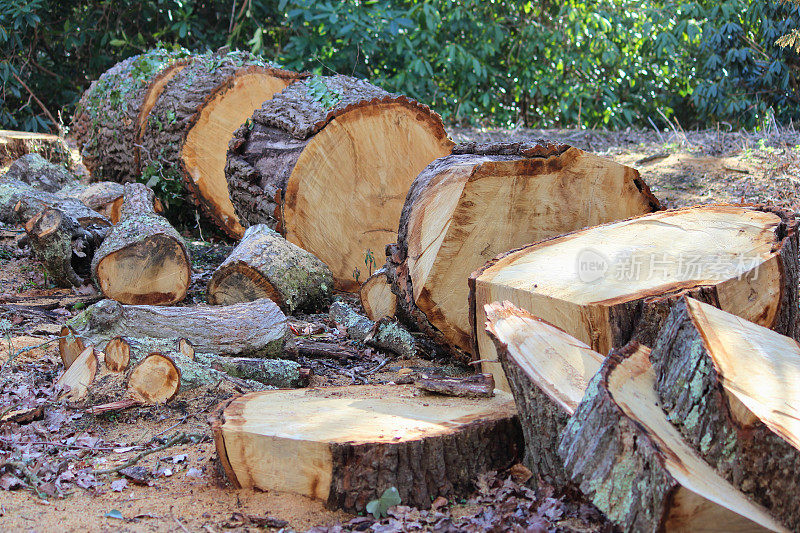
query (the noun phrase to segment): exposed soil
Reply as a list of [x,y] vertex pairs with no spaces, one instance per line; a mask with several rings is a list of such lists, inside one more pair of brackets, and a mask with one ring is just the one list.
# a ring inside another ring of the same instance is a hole
[[[43,269],[20,241],[24,233],[20,229],[0,226],[0,338],[0,414],[0,418],[18,416],[17,421],[0,421],[0,531],[221,531],[225,530],[406,531],[597,531],[610,530],[610,526],[593,508],[574,495],[559,495],[544,486],[535,491],[527,487],[524,468],[476,479],[476,492],[465,501],[436,501],[433,509],[426,512],[399,506],[380,522],[326,509],[322,503],[291,494],[232,489],[220,474],[206,418],[215,405],[237,392],[229,387],[207,387],[181,395],[167,406],[130,409],[98,415],[55,401],[51,383],[63,369],[54,343],[25,352],[6,365],[9,355],[54,339],[62,322],[100,298],[89,286],[76,291],[50,288]],[[656,196],[669,207],[711,202],[771,202],[794,211],[800,209],[797,174],[800,169],[800,135],[794,132],[774,132],[769,135],[708,132],[623,132],[453,129],[455,141],[546,138],[566,142],[639,169]],[[326,315],[292,317],[292,325],[297,337],[341,343],[356,354],[346,360],[299,358],[302,365],[312,369],[311,386],[404,382],[417,374],[458,376],[470,373],[470,368],[425,358],[406,360],[348,341]],[[185,305],[206,301],[204,289],[213,269],[225,259],[232,245],[220,239],[209,243],[190,235],[194,264],[193,283]],[[119,465],[145,451],[155,450],[176,439],[180,443],[142,457],[135,465],[146,479],[143,485],[117,473],[91,473]],[[24,463],[40,483],[10,464],[11,460]],[[341,296],[357,306],[352,294]]]

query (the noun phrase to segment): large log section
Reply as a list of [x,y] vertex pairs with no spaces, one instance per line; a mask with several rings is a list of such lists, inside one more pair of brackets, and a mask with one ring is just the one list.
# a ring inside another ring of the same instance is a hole
[[758,531],[788,531],[763,508],[755,504],[713,470],[686,442],[661,410],[655,390],[655,375],[649,361],[647,348],[633,343],[622,351],[612,353],[589,383],[584,398],[567,424],[559,449],[567,471],[585,494],[623,531],[640,532],[685,531],[731,532]]
[[670,420],[695,450],[733,484],[772,512],[794,531],[800,530],[800,477],[800,347],[796,341],[691,298],[686,298],[675,306],[651,354],[657,377],[657,389],[661,404]]
[[244,395],[223,404],[210,418],[218,453],[227,476],[235,486],[292,492],[323,500],[331,507],[356,512],[364,511],[367,504],[392,486],[397,487],[403,504],[427,509],[438,495],[446,498],[464,496],[471,491],[478,474],[511,466],[521,451],[521,436],[511,396],[501,392],[491,399],[457,398],[435,395],[422,395],[412,386],[383,386],[332,387],[297,391],[268,391]]
[[253,113],[252,121],[236,131],[230,145],[226,170],[232,201],[245,225],[263,223],[284,234],[289,241],[313,253],[330,267],[338,288],[355,292],[367,276],[365,262],[369,250],[379,255],[387,243],[395,241],[395,230],[406,193],[417,174],[431,161],[448,153],[452,145],[445,132],[440,117],[426,107],[406,97],[389,93],[364,81],[344,76],[314,77],[292,85]]
[[231,52],[226,54],[216,53],[197,56],[167,83],[149,115],[143,136],[142,166],[146,174],[161,173],[165,179],[183,179],[196,204],[229,236],[239,238],[245,233],[230,201],[225,175],[226,154],[230,137],[264,102],[298,78],[300,74],[272,67],[252,55],[241,52]]
[[140,175],[140,149],[144,127],[150,111],[163,90],[166,83],[185,66],[188,60],[188,53],[184,51],[173,52],[161,49],[155,49],[143,54],[131,57],[115,65],[94,81],[83,95],[76,109],[71,129],[82,155],[84,164],[91,173],[94,180],[135,181]]
[[471,352],[467,281],[471,273],[497,254],[516,247],[588,226],[650,212],[659,208],[659,204],[635,170],[569,146],[539,141],[532,143],[463,144],[455,148],[452,155],[433,162],[417,177],[407,196],[400,220],[396,246],[387,248],[387,273],[399,298],[400,316],[452,349],[455,355],[468,360],[466,353]]
[[495,259],[471,277],[470,305],[476,342],[476,357],[483,361],[483,371],[493,373],[499,388],[507,389],[493,344],[483,331],[485,303],[507,300],[562,329],[604,355],[633,339],[651,347],[677,297],[685,293],[784,334],[796,337],[798,330],[797,290],[797,223],[789,213],[769,207],[712,205],[661,212],[579,231],[524,247]]

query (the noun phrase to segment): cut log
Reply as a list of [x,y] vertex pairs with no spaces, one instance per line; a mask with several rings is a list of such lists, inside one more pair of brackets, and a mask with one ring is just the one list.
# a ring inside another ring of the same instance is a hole
[[265,225],[260,224],[248,227],[242,240],[227,259],[219,266],[212,276],[207,289],[208,302],[213,305],[227,305],[264,298],[268,298],[276,302],[285,313],[293,314],[296,310],[311,313],[326,309],[330,304],[333,288],[332,274],[326,265],[312,254],[285,240],[282,236]]
[[400,316],[451,349],[454,356],[467,361],[472,350],[467,280],[472,272],[497,254],[519,246],[588,226],[650,212],[659,208],[659,204],[635,170],[569,146],[539,141],[535,143],[464,144],[455,148],[452,155],[431,163],[416,179],[406,199],[399,225],[397,245],[387,248],[387,271],[401,308]]
[[71,327],[67,326],[62,326],[59,337],[59,353],[63,363],[65,370],[69,368],[78,357],[86,349],[86,344],[83,339],[75,334]]
[[365,311],[366,316],[372,320],[378,320],[382,318],[394,318],[397,310],[397,296],[392,292],[390,283],[386,272],[386,268],[382,267],[370,276],[362,285],[359,291],[360,301]]
[[76,178],[63,166],[52,163],[38,154],[34,153],[25,155],[14,161],[4,175],[2,180],[16,180],[27,184],[37,190],[54,193],[61,189]]
[[141,175],[141,147],[145,124],[152,108],[167,84],[186,64],[189,58],[185,50],[173,51],[155,49],[146,53],[128,58],[112,67],[91,84],[79,102],[73,120],[71,130],[81,152],[85,165],[96,181],[106,179],[119,182],[136,181]]
[[185,357],[193,361],[195,353],[194,348],[188,340],[184,339],[127,338],[123,337],[116,337],[107,343],[104,350],[106,368],[112,372],[123,372],[152,353],[161,353],[170,357]]
[[247,121],[256,108],[298,78],[300,74],[272,67],[254,56],[240,51],[226,54],[207,54],[193,57],[190,63],[167,83],[160,97],[152,109],[146,125],[143,141],[147,156],[143,152],[145,173],[160,173],[165,176],[183,180],[194,200],[208,217],[231,237],[240,238],[244,232],[232,205],[225,176],[226,151],[233,132]]
[[158,353],[151,353],[142,359],[129,373],[127,379],[127,391],[129,396],[144,404],[166,403],[175,397],[179,392],[181,383],[181,371],[171,357]]
[[252,302],[225,306],[172,307],[137,305],[123,305],[111,300],[103,300],[91,306],[69,321],[67,325],[86,343],[104,349],[108,341],[119,336],[138,338],[187,339],[197,352],[234,356],[281,357],[289,330],[286,318],[274,302],[266,298]]
[[518,409],[526,446],[524,463],[537,479],[560,489],[571,489],[571,481],[557,452],[563,430],[582,398],[588,383],[600,368],[604,357],[577,339],[507,302],[486,305],[486,329],[495,344]]
[[492,374],[478,374],[473,376],[469,376],[462,378],[437,378],[423,377],[416,380],[415,385],[421,390],[431,393],[457,397],[480,398],[486,398],[494,396],[494,380]]
[[49,276],[49,281],[60,287],[81,286],[90,279],[90,266],[92,258],[108,233],[108,226],[89,225],[84,227],[78,219],[71,215],[69,211],[57,208],[46,208],[27,222],[25,228],[32,249],[37,258],[42,262]]
[[191,264],[188,250],[182,238],[165,218],[155,213],[153,191],[141,183],[126,183],[120,223],[113,227],[94,256],[92,262],[92,277],[105,296],[125,304],[169,305],[182,301],[186,295],[191,279]]
[[64,372],[58,379],[56,383],[56,388],[65,390],[59,396],[59,400],[65,400],[75,402],[85,399],[88,393],[89,388],[94,381],[98,370],[98,358],[93,346],[88,346],[83,351]]
[[351,307],[343,301],[336,301],[331,306],[329,312],[331,320],[345,328],[349,338],[399,355],[405,358],[411,358],[418,355],[418,347],[412,335],[396,321],[385,318],[375,322],[359,314]]
[[483,371],[493,373],[500,389],[506,387],[493,344],[479,326],[485,322],[483,306],[488,303],[507,300],[558,327],[603,355],[633,339],[651,347],[675,301],[685,293],[785,334],[798,336],[797,288],[798,284],[797,261],[798,248],[797,223],[789,213],[771,207],[711,205],[662,212],[583,230],[527,246],[494,259],[470,278],[470,308],[473,318],[476,357],[482,362]]
[[[503,392],[491,399],[471,399],[440,396],[421,396],[412,386],[353,386],[287,391],[269,391],[244,395],[222,404],[210,420],[221,462],[229,479],[235,486],[292,492],[325,501],[331,507],[361,513],[369,501],[377,498],[389,487],[396,486],[404,505],[428,508],[436,497],[460,497],[469,493],[477,476],[484,471],[504,469],[514,463],[521,448],[521,436],[510,395]],[[320,423],[318,413],[325,413],[325,423]]]
[[71,154],[63,137],[49,134],[17,131],[0,130],[0,167],[4,167],[24,155],[34,153],[39,154],[49,161],[56,164],[71,164]]
[[440,117],[428,108],[406,97],[388,93],[364,81],[344,76],[314,77],[292,85],[253,113],[252,121],[236,131],[230,145],[226,170],[233,205],[245,225],[265,224],[285,235],[287,239],[317,256],[331,268],[337,288],[354,292],[359,288],[359,270],[373,253],[380,253],[387,243],[394,242],[403,200],[413,179],[431,161],[448,153],[452,145],[444,130]]
[[254,381],[277,388],[293,388],[309,386],[310,369],[303,369],[299,363],[292,361],[280,359],[266,359],[230,357],[199,353],[195,355],[197,362],[208,366],[216,370],[237,378]]
[[655,376],[648,359],[648,349],[633,343],[624,350],[611,354],[589,384],[585,396],[567,425],[559,449],[567,471],[585,494],[623,531],[647,532],[674,531],[788,531],[763,508],[754,503],[719,475],[686,443],[659,406],[655,390]]
[[[59,196],[77,199],[91,209],[100,213],[109,219],[113,225],[120,221],[122,207],[124,199],[124,185],[120,183],[107,181],[93,183],[87,186],[80,183],[72,183],[58,192]],[[153,207],[156,213],[163,213],[163,206],[157,197],[155,198]]]
[[661,404],[669,419],[695,450],[725,478],[768,509],[792,530],[800,530],[800,509],[797,504],[800,491],[800,403],[800,347],[796,341],[709,305],[688,298],[676,305],[654,347],[651,357],[657,377],[657,390]]

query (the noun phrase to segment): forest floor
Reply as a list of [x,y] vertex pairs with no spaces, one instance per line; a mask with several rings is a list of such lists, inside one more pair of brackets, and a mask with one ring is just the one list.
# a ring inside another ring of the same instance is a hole
[[[167,406],[134,408],[95,416],[83,408],[54,401],[53,382],[62,369],[56,346],[51,344],[22,353],[8,363],[9,355],[55,338],[63,321],[100,298],[96,293],[49,288],[41,266],[19,242],[24,232],[16,228],[0,227],[0,531],[228,531],[232,530],[337,531],[607,531],[612,528],[594,508],[573,495],[555,494],[549,487],[528,488],[525,468],[481,476],[472,495],[462,500],[435,502],[436,508],[425,512],[398,505],[383,521],[326,509],[321,502],[285,493],[233,489],[221,475],[206,418],[215,406],[233,393],[228,389],[209,387],[182,394]],[[453,128],[454,141],[544,138],[568,143],[637,168],[654,193],[668,208],[712,202],[770,202],[796,212],[800,209],[800,134],[785,131],[762,134],[706,132],[611,132],[560,130],[484,130]],[[349,344],[359,355],[346,360],[303,359],[299,362],[313,370],[311,386],[398,382],[415,374],[464,375],[469,369],[443,361],[398,359],[364,346],[354,345],[322,315],[292,318],[296,333]],[[206,242],[189,235],[195,270],[188,304],[205,301],[204,287],[214,269],[233,247],[224,241]],[[97,473],[154,450],[134,463],[127,475]],[[22,476],[11,474],[13,462],[26,465]],[[177,439],[184,444],[164,447]],[[340,295],[357,304],[353,295]]]

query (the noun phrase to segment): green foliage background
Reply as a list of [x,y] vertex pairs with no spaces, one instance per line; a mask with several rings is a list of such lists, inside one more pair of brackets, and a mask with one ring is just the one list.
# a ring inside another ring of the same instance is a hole
[[132,0],[2,0],[0,8],[0,128],[47,131],[53,125],[30,91],[55,115],[60,109],[65,123],[86,86],[117,61],[160,44],[205,52],[225,45],[247,49],[295,69],[305,69],[319,74],[344,73],[366,78],[387,89],[408,94],[435,108],[447,121],[498,125],[610,127],[645,126],[675,118],[685,127],[707,127],[722,122],[732,127],[756,128],[773,119],[783,123],[800,119],[800,60],[795,50],[775,45],[776,40],[800,26],[800,7],[772,0],[670,1],[654,0],[546,0],[534,1],[474,0]]

